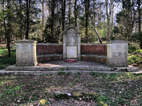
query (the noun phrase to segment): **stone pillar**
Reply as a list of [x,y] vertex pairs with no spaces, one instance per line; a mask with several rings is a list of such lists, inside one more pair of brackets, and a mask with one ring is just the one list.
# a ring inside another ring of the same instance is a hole
[[36,48],[36,42],[38,41],[28,40],[17,40],[19,41],[15,41],[16,45],[16,66],[36,66],[37,65],[37,61]]
[[127,67],[128,65],[127,59],[128,51],[128,42],[126,41],[121,41],[117,40],[119,41],[115,40],[117,41],[108,41],[107,44],[107,65],[114,67]]

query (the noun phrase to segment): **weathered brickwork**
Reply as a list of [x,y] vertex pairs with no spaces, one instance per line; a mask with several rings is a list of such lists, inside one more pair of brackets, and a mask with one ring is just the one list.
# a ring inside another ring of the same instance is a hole
[[37,48],[37,55],[41,55],[50,54],[63,54],[63,45],[39,45],[38,43]]
[[90,54],[103,55],[107,55],[107,45],[81,45],[81,54]]
[[56,56],[52,57],[38,57],[37,59],[38,63],[41,63],[51,61],[55,61],[62,60],[64,58],[61,56]]
[[[100,44],[96,45],[83,44],[81,46],[81,55],[84,55],[82,56],[81,56],[81,60],[88,61],[98,62],[102,63],[106,63],[107,59],[106,57],[105,59],[104,56],[107,56],[107,45],[98,45]],[[62,55],[63,53],[63,45],[61,44],[37,44],[37,56],[38,56],[40,57],[37,57],[37,60],[40,64],[40,62],[44,62],[58,60],[63,60],[63,56],[49,56],[52,54],[58,54]],[[103,56],[103,57],[99,57],[101,56],[99,55]],[[39,55],[44,55],[42,56]]]

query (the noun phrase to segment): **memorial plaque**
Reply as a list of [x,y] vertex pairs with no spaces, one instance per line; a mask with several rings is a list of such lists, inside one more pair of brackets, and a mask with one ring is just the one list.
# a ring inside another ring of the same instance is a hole
[[67,33],[67,45],[76,45],[77,41],[76,37],[77,33],[76,35],[76,30],[74,29],[69,29]]
[[76,27],[70,26],[71,27],[67,27],[63,34],[63,59],[76,59],[80,60],[80,56],[81,58],[80,53],[80,32]]
[[75,46],[68,46],[67,49],[67,58],[77,58],[77,47]]

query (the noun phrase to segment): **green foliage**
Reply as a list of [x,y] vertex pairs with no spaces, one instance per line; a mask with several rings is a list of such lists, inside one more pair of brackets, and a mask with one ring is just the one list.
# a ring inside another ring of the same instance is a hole
[[55,24],[58,23],[59,23],[60,19],[60,18],[57,13],[54,18],[50,18],[50,16],[47,20],[46,25],[43,36],[46,38],[45,41],[45,42],[54,43],[58,43],[60,39],[59,38],[61,32],[60,29],[60,24]]
[[66,77],[67,76],[71,75],[71,73],[69,72],[65,72]]
[[23,86],[17,86],[15,87],[9,87],[9,88],[4,90],[4,93],[7,94],[13,94]]
[[64,72],[61,70],[60,70],[56,73],[59,75],[64,75]]
[[137,49],[139,50],[134,51],[132,56],[128,58],[128,62],[129,64],[138,63],[142,62],[142,50],[141,49]]
[[134,55],[138,55],[141,56],[142,54],[142,49],[138,49],[132,53],[134,53]]
[[140,58],[136,57],[138,56],[133,55],[129,58],[128,59],[128,64],[138,63],[136,62],[140,61]]
[[116,26],[114,26],[113,33],[116,33],[114,34],[119,33],[119,28]]
[[128,47],[128,53],[134,53],[132,52],[136,51],[137,47],[136,49],[136,46],[130,45]]
[[142,68],[142,64],[141,66],[142,60],[142,49],[139,49],[138,45],[134,44],[136,45],[129,45],[128,47],[128,51],[130,56],[128,58],[128,64],[134,64],[135,62],[135,66],[136,65],[140,68]]
[[89,74],[93,76],[94,74],[95,76],[95,72],[93,71]]
[[136,32],[131,35],[129,39],[131,42],[136,42],[137,43],[142,41],[142,30],[140,33]]
[[[2,7],[2,10],[0,12],[0,21],[1,25],[0,23],[1,30],[0,28],[0,32],[2,39],[4,36],[8,36],[10,37],[10,41],[15,40],[12,38],[20,38],[20,39],[24,38],[24,36],[26,32],[26,26],[27,28],[26,23],[27,23],[26,18],[27,20],[26,12],[27,14],[26,7],[26,2],[25,2],[22,0],[21,5],[19,1],[19,0],[10,1],[10,0],[9,1],[9,3],[10,4],[5,6],[4,11]],[[40,11],[41,13],[40,7],[39,9],[36,5],[37,1],[33,0],[30,0],[30,5],[29,16],[30,14],[29,24],[30,28],[29,29],[30,33],[32,33],[36,32],[37,28],[40,28],[36,26],[40,22],[37,15]],[[7,4],[8,2],[4,0],[4,3]],[[8,26],[10,25],[11,27]],[[4,23],[5,21],[5,25]]]
[[103,28],[102,28],[98,31],[100,35],[100,37],[106,37],[107,33],[107,30]]
[[0,56],[4,56],[5,57],[1,57],[0,60],[0,69],[4,69],[6,67],[10,65],[12,65],[16,63],[16,54],[15,50],[12,50],[11,53],[11,57],[9,57],[11,58],[7,57],[8,53],[7,49],[4,47],[0,47]]
[[116,19],[117,23],[119,23],[128,16],[127,11],[125,10],[123,10],[119,12],[116,17],[117,21]]

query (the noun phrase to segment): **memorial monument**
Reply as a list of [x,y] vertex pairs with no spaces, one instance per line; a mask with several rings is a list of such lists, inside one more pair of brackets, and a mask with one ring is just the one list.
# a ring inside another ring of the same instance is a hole
[[81,34],[79,30],[75,27],[74,27],[70,26],[72,27],[67,27],[65,31],[63,33],[63,57],[64,61],[66,59],[75,59],[80,60],[81,57],[80,52],[80,34]]

